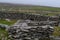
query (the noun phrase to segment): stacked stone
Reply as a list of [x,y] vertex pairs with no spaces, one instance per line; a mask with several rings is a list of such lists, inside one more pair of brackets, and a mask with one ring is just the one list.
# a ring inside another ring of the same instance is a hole
[[[47,21],[48,17],[46,16],[37,15],[36,13],[36,15],[32,14],[20,13],[12,13],[0,12],[0,19],[22,19],[26,20],[26,19],[31,20],[35,21],[33,20],[37,21]],[[45,20],[43,20],[43,19],[44,19]]]
[[[34,21],[47,21],[47,20],[52,21],[59,21],[59,16],[55,17],[57,16],[52,17],[48,16],[41,16],[40,14],[36,15],[38,14],[31,14],[27,13],[29,14],[25,13],[12,13],[0,12],[0,19],[22,19],[26,20],[26,19]],[[45,20],[43,20],[43,19],[44,19]]]
[[9,28],[8,33],[9,31],[9,37],[14,40],[35,40],[37,37],[37,40],[41,39],[42,38],[49,38],[49,36],[53,33],[53,29],[52,29],[49,27],[45,28],[39,27],[27,29],[22,29],[19,27],[15,27],[17,26]]

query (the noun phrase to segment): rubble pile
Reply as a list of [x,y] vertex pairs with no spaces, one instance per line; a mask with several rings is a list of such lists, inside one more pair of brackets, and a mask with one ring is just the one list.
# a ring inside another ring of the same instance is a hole
[[[29,14],[25,13],[9,13],[1,12],[0,15],[0,19],[21,19],[26,20],[27,19],[31,20],[35,21],[33,20],[37,21],[45,21],[49,18],[46,16],[42,16],[39,14],[40,15],[35,14],[37,15],[31,14],[27,13]],[[43,19],[44,17],[44,20]]]
[[39,22],[43,21],[44,24],[44,21],[48,21],[54,25],[57,25],[57,27],[60,22],[59,19],[60,21],[60,16],[45,16],[38,14],[25,13],[12,13],[0,12],[0,19],[16,19],[20,20],[18,19],[26,20],[39,21]]
[[21,26],[23,24],[24,26],[23,22],[21,25],[16,26],[16,25],[9,28],[8,30],[9,38],[13,39],[14,40],[33,40],[37,39],[38,40],[42,38],[42,39],[45,38],[50,38],[50,36],[53,32],[54,31],[53,27],[47,25],[43,26],[28,26],[24,28],[25,27]]
[[[38,21],[45,21],[48,20],[49,17],[49,21],[50,20],[54,20],[52,21],[56,20],[55,21],[58,20],[59,20],[59,16],[50,17],[51,16],[45,16],[38,14],[25,13],[13,13],[1,12],[0,10],[0,18],[3,19],[25,19],[26,21],[26,19]],[[44,19],[45,20],[43,20],[43,19]]]

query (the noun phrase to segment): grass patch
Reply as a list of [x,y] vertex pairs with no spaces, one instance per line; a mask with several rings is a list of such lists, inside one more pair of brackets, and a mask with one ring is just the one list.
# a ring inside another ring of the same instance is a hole
[[54,30],[53,36],[60,36],[60,27],[55,27]]
[[[7,40],[8,40],[8,33],[5,29],[1,29],[0,27],[0,40],[2,40],[3,38],[7,38]],[[9,21],[1,19],[0,20],[0,24],[12,25],[18,20],[13,20]],[[5,40],[6,39],[4,39],[4,40]]]
[[8,32],[4,29],[0,29],[0,40],[2,40],[2,38],[8,38]]
[[0,24],[12,25],[18,20],[13,20],[9,21],[0,19]]

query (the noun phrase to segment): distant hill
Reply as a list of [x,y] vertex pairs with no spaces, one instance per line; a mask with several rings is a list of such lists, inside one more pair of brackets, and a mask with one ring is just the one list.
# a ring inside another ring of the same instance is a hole
[[37,6],[39,5],[35,5],[27,4],[19,4],[7,3],[1,3],[0,1],[0,5],[3,6]]
[[[36,6],[41,7],[52,7],[50,6],[41,6],[37,5],[27,4],[20,4],[8,3],[4,3],[0,2],[0,6],[25,6],[32,7],[30,6],[35,7],[33,6],[38,7]],[[57,8],[56,6],[55,8]]]

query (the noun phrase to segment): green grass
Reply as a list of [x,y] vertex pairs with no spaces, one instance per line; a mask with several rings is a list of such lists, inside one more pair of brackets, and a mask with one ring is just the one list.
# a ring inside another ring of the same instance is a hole
[[0,11],[3,7],[3,9],[7,9],[5,10],[7,11],[12,8],[12,10],[20,10],[18,9],[25,10],[30,10],[41,11],[48,11],[57,12],[55,11],[60,12],[60,8],[51,7],[39,6],[15,6],[17,7],[13,6],[0,6]]
[[23,7],[19,6],[15,7],[16,6],[11,7],[13,6],[0,6],[0,8],[6,8],[8,10],[10,8],[12,8],[18,10],[20,8],[21,9],[25,9],[36,10],[42,10],[53,11],[60,11],[60,8],[51,7],[39,6],[29,6],[31,7],[25,6],[21,6]]
[[[17,12],[17,13],[20,12],[20,13],[37,13],[37,14],[40,14],[41,13],[42,14],[48,13],[48,15],[47,16],[53,16],[57,14],[60,14],[60,8],[56,8],[56,7],[46,7],[46,6],[2,6],[2,5],[0,6],[0,10],[2,10],[2,7],[3,9],[7,9],[4,12]],[[18,10],[24,10],[24,11],[18,11]],[[30,9],[32,12],[29,11]],[[11,9],[11,11],[8,10]],[[16,10],[16,11],[13,11],[13,10]],[[12,9],[11,8],[12,8]],[[28,12],[27,11],[28,11]],[[46,12],[47,11],[47,12]]]
[[53,36],[60,36],[60,27],[54,27],[54,31]]
[[2,38],[8,38],[8,32],[4,29],[0,29],[0,40],[2,40]]
[[0,24],[12,25],[16,22],[16,20],[12,20],[9,22],[10,21],[0,19]]
[[[8,40],[8,33],[5,29],[1,29],[0,27],[0,40],[2,40],[2,38],[7,38],[7,40]],[[9,22],[5,20],[1,19],[0,20],[0,24],[12,25],[18,20],[12,20]]]

